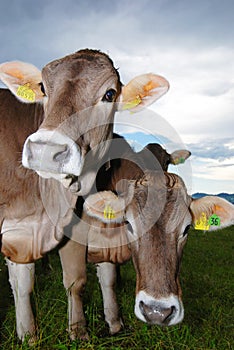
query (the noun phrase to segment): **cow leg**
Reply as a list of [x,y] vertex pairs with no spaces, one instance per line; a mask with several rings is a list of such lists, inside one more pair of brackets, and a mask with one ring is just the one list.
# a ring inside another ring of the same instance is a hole
[[65,246],[60,249],[59,253],[63,271],[63,284],[66,289],[68,298],[68,311],[69,325],[68,329],[71,339],[74,340],[78,338],[83,340],[88,339],[88,335],[86,329],[86,323],[84,315],[83,310],[82,296],[86,282],[86,246],[79,244],[74,241],[70,240]]
[[118,333],[123,325],[123,323],[119,315],[119,310],[115,291],[116,277],[116,267],[114,264],[106,262],[108,263],[101,263],[97,265],[97,275],[99,279],[100,284],[103,297],[104,313],[106,322],[108,323],[111,335]]
[[35,330],[35,322],[31,306],[30,295],[33,289],[34,283],[35,265],[34,263],[22,264],[18,264],[6,259],[9,275],[9,280],[13,292],[15,305],[16,315],[16,324],[17,334],[20,339],[24,340],[25,336],[30,335],[30,343],[36,341]]

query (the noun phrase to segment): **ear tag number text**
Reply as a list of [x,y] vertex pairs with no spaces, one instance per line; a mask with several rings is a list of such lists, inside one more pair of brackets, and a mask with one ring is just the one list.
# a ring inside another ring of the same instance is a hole
[[35,94],[33,90],[29,87],[29,84],[24,85],[20,86],[19,86],[17,90],[17,95],[22,98],[29,101],[34,102],[35,100]]
[[197,230],[209,230],[210,225],[206,215],[204,212],[202,212],[201,217],[195,221],[195,226],[193,227]]
[[105,219],[109,219],[109,220],[117,218],[116,217],[116,216],[115,212],[110,205],[107,205],[104,209],[103,214]]
[[213,214],[209,219],[209,225],[212,226],[220,226],[221,221],[219,216],[215,214]]

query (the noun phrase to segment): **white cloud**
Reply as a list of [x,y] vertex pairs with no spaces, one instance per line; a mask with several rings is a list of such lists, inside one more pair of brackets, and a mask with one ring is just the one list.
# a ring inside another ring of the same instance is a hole
[[234,156],[230,161],[229,163],[225,162],[221,164],[216,161],[209,160],[202,164],[198,170],[197,168],[195,173],[194,171],[194,175],[201,178],[207,179],[218,180],[222,179],[224,181],[228,180],[232,181],[234,178]]

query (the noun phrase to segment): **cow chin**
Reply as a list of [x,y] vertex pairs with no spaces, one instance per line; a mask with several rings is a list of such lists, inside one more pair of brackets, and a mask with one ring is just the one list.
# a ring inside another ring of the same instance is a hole
[[152,325],[169,326],[175,325],[179,323],[183,320],[184,314],[184,309],[182,301],[176,296],[172,294],[166,298],[155,299],[144,291],[140,291],[136,296],[135,305],[135,313],[136,317],[142,321]]
[[22,156],[22,163],[24,167],[34,170],[42,177],[47,178],[63,179],[70,175],[79,176],[83,167],[83,162],[79,146],[71,139],[65,135],[56,131],[41,129],[28,137],[24,144]]

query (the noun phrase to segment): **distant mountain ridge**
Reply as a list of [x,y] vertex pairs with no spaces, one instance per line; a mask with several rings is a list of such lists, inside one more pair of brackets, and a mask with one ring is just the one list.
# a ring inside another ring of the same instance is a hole
[[[234,194],[222,193],[220,193],[215,196],[217,196],[225,199],[233,204],[234,204]],[[205,196],[212,196],[212,195],[204,193],[198,193],[200,192],[193,194],[192,196],[194,199],[201,198]]]

